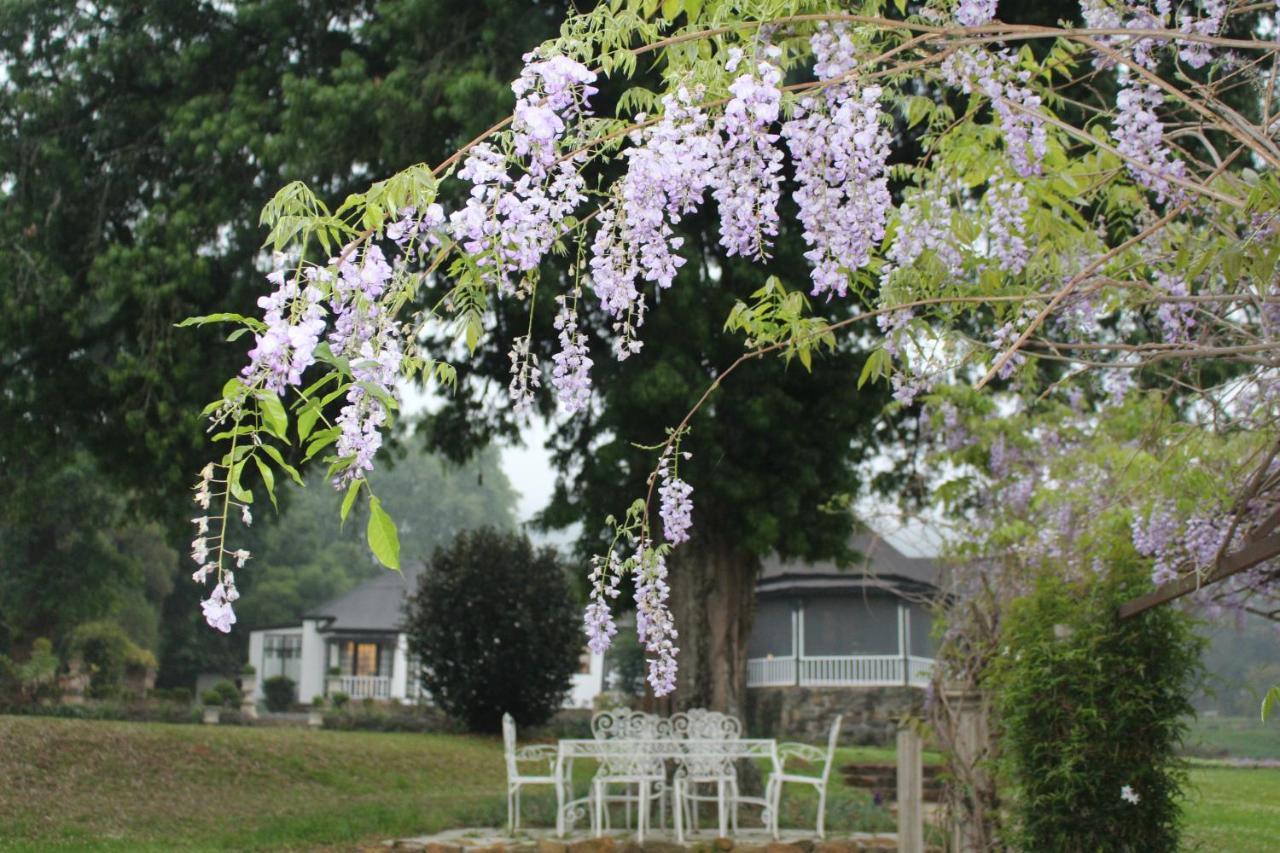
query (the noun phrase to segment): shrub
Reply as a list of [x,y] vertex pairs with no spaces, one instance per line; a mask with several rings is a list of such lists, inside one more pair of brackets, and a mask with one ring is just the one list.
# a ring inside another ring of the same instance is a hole
[[349,702],[350,696],[343,692],[336,692],[332,694],[331,699],[332,706],[336,709],[341,709]]
[[169,694],[171,701],[178,705],[191,705],[193,697],[191,689],[186,687],[175,687],[170,689]]
[[[223,680],[216,683],[207,691],[203,695],[207,696],[211,692],[218,694],[220,698],[219,704],[228,707],[235,707],[239,705],[242,697],[242,693],[236,685],[228,680]],[[205,704],[209,704],[206,700]]]
[[502,714],[508,711],[522,727],[546,722],[562,704],[583,647],[581,618],[555,550],[546,547],[535,552],[527,536],[487,528],[460,534],[448,547],[438,550],[408,605],[407,618],[410,651],[422,661],[422,685],[444,711],[473,731],[496,731],[500,726]]
[[1015,849],[1075,851],[1112,850],[1171,851],[1178,849],[1181,789],[1187,779],[1178,752],[1192,708],[1188,698],[1198,671],[1201,646],[1189,615],[1165,606],[1121,622],[1114,614],[1118,604],[1150,588],[1137,567],[1121,563],[1110,567],[1110,576],[1071,583],[1047,572],[1030,596],[1013,604],[1006,615],[999,654],[985,682],[994,697],[1000,750],[999,770],[1006,785],[1011,816],[1009,840]]
[[262,687],[266,706],[269,711],[276,712],[286,712],[294,701],[296,683],[285,675],[278,675],[263,680]]
[[132,674],[157,667],[156,659],[152,653],[136,645],[119,626],[112,622],[103,620],[81,624],[71,633],[68,643],[69,656],[81,658],[90,676],[89,695],[97,699],[118,696],[121,691],[126,673]]
[[257,673],[256,667],[251,664],[245,664],[240,673],[245,676],[255,676]]
[[221,707],[224,703],[224,698],[218,690],[210,688],[202,692],[201,696],[202,704],[208,707]]

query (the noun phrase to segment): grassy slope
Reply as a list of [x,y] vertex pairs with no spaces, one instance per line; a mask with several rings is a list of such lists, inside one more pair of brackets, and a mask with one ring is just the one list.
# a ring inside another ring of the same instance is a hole
[[1264,723],[1256,716],[1242,717],[1219,717],[1201,716],[1192,722],[1188,740],[1192,753],[1206,757],[1225,756],[1260,759],[1280,759],[1280,721],[1274,720]]
[[1208,851],[1230,851],[1238,853],[1268,853],[1277,849],[1280,837],[1280,770],[1225,767],[1197,762],[1190,773],[1194,791],[1188,792],[1186,839],[1190,848]]
[[[453,826],[496,826],[505,821],[501,748],[496,738],[316,731],[291,728],[206,727],[83,721],[0,716],[0,848],[26,850],[72,849],[131,850],[351,849],[359,842],[419,834]],[[1197,766],[1191,775],[1198,788],[1188,807],[1189,838],[1207,850],[1262,851],[1280,834],[1280,771]],[[827,824],[832,829],[892,829],[892,819],[861,792],[844,789],[834,772]],[[784,825],[812,819],[812,798],[787,792],[783,807]],[[552,810],[549,796],[526,797],[525,816],[530,825],[550,825]],[[861,748],[840,751],[838,762],[893,760],[890,751]],[[578,775],[588,776],[591,767],[580,765]]]

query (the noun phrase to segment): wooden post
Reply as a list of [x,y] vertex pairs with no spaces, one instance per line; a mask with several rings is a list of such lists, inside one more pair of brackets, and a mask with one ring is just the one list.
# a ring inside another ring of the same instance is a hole
[[913,729],[901,726],[897,733],[897,794],[898,850],[902,853],[924,853],[923,825],[922,745],[920,735]]

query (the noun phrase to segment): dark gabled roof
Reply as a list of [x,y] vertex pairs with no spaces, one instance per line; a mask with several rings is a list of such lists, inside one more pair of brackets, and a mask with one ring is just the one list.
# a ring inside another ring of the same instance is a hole
[[404,615],[403,610],[406,597],[417,590],[418,578],[425,569],[424,564],[417,563],[404,566],[401,572],[383,570],[376,577],[321,605],[304,615],[304,619],[321,619],[319,630],[327,632],[397,632],[401,629]]
[[850,544],[862,557],[853,565],[843,569],[830,561],[811,563],[782,560],[774,554],[763,560],[757,591],[761,593],[808,589],[815,590],[854,589],[876,587],[906,591],[929,591],[937,588],[940,568],[935,560],[925,557],[908,557],[874,532],[855,535]]

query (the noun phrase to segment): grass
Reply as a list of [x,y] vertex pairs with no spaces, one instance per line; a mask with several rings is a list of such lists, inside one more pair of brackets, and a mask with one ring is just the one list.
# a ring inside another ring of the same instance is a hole
[[[499,739],[472,736],[319,731],[296,728],[218,727],[0,716],[0,850],[346,850],[387,838],[417,835],[458,826],[499,826],[505,821],[504,772]],[[1236,768],[1198,761],[1192,770],[1187,815],[1188,848],[1211,851],[1270,851],[1280,833],[1280,770]],[[847,788],[834,771],[827,816],[830,831],[893,830],[893,818],[862,791]],[[815,802],[810,792],[786,790],[782,808],[783,826],[812,825]],[[526,796],[524,814],[528,826],[552,825],[553,797]],[[893,760],[893,750],[862,747],[838,750],[837,764]],[[581,761],[574,772],[581,792],[593,768]],[[743,827],[752,825],[744,810]]]
[[[218,727],[0,716],[0,849],[151,850],[350,849],[362,843],[422,834],[460,826],[500,826],[505,822],[504,769],[499,739],[472,736],[321,731],[296,728]],[[834,772],[827,817],[831,831],[892,829],[892,817],[863,791],[845,789]],[[815,802],[807,792],[788,792],[783,800],[783,825],[812,825]],[[553,796],[525,796],[524,820],[530,826],[553,825]],[[839,761],[892,760],[892,751],[859,748],[840,751]],[[575,774],[582,792],[593,768],[579,761]]]
[[1191,769],[1192,790],[1188,792],[1186,811],[1186,845],[1188,849],[1210,851],[1231,851],[1235,853],[1268,853],[1275,850],[1280,833],[1280,769],[1215,766],[1209,762],[1196,762]]
[[1280,721],[1274,719],[1264,724],[1257,716],[1239,717],[1199,716],[1192,723],[1187,741],[1190,754],[1206,757],[1226,757],[1262,759],[1280,759]]

